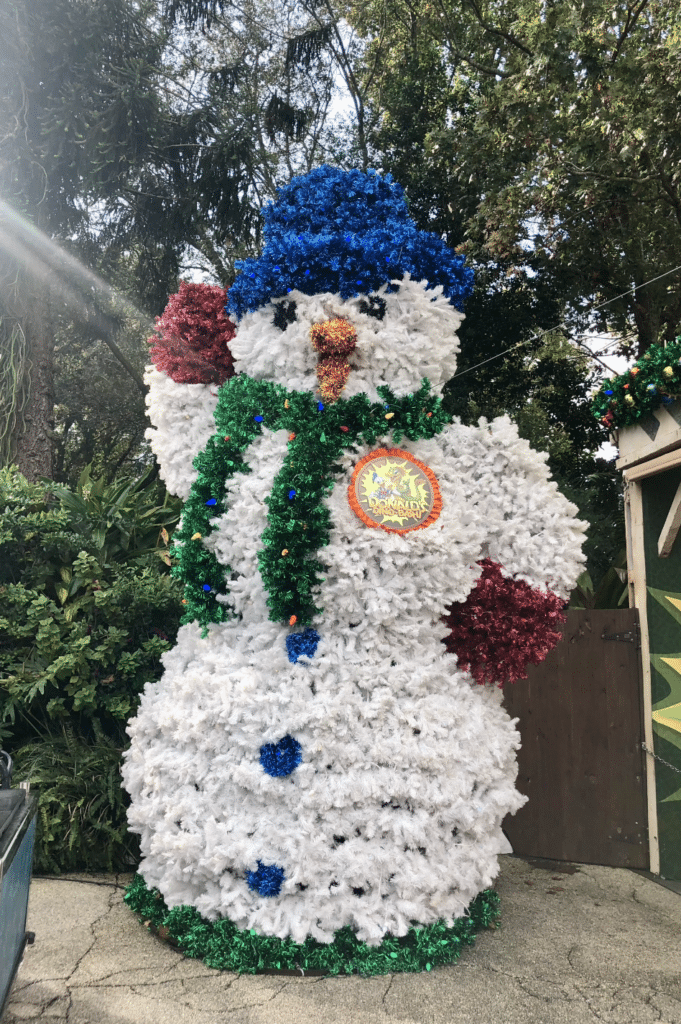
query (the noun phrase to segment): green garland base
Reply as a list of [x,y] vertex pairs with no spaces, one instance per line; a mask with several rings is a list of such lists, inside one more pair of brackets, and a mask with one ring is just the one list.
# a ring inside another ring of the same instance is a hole
[[379,946],[370,946],[359,940],[349,926],[338,930],[332,943],[324,945],[309,937],[303,944],[260,935],[253,930],[239,930],[227,918],[209,923],[193,907],[181,906],[168,910],[160,892],[147,887],[142,876],[137,873],[123,898],[147,927],[178,947],[186,956],[202,960],[209,967],[237,973],[287,972],[320,974],[327,976],[356,973],[365,976],[402,972],[430,971],[434,966],[456,962],[464,946],[474,945],[476,932],[484,928],[497,928],[499,919],[499,896],[493,889],[483,890],[470,904],[466,917],[459,919],[450,927],[441,921],[421,928],[413,928],[403,937],[387,936]]

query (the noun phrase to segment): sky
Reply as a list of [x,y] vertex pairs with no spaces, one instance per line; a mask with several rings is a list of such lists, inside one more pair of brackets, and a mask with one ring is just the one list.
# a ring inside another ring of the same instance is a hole
[[[629,366],[633,365],[634,360],[612,353],[616,346],[616,339],[614,335],[592,334],[585,339],[587,347],[607,365],[608,369],[595,362],[596,368],[604,378],[613,375],[618,375],[624,372]],[[601,457],[610,460],[617,458],[619,449],[608,441],[604,441],[598,453]]]

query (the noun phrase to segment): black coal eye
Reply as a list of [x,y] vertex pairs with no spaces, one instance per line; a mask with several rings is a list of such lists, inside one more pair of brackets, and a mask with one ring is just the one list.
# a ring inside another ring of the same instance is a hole
[[368,300],[364,299],[360,302],[359,309],[361,313],[371,316],[379,320],[383,319],[385,314],[386,306],[385,300],[381,297],[377,295],[370,295]]
[[296,309],[296,303],[293,301],[288,301],[284,300],[275,304],[272,323],[282,331],[286,331],[289,325],[297,320]]

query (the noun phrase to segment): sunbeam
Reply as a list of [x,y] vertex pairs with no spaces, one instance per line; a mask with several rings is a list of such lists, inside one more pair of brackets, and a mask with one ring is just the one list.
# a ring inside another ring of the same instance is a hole
[[[132,377],[141,393],[147,393],[142,377],[116,343],[115,337],[120,328],[120,317],[134,317],[145,329],[153,330],[153,320],[149,313],[139,309],[126,295],[108,283],[23,217],[4,200],[0,200],[0,251],[21,267],[26,275],[41,283],[49,289],[51,298],[59,299],[77,322],[87,325],[109,349]],[[104,304],[110,304],[115,314],[102,308]]]
[[121,311],[153,326],[153,318],[146,312],[138,308],[128,297],[108,283],[27,220],[5,201],[0,199],[0,251],[19,263],[27,274],[49,287],[54,296],[60,298],[71,312],[94,326],[102,332],[111,332],[111,326],[106,317],[93,301],[95,297],[113,303]]

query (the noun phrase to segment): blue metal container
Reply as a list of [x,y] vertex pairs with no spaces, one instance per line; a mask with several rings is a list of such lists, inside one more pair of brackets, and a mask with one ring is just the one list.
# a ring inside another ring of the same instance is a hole
[[26,917],[32,866],[37,804],[35,796],[29,795],[22,789],[0,789],[0,1013],[1,1017],[27,941],[32,941],[32,935],[26,932]]

